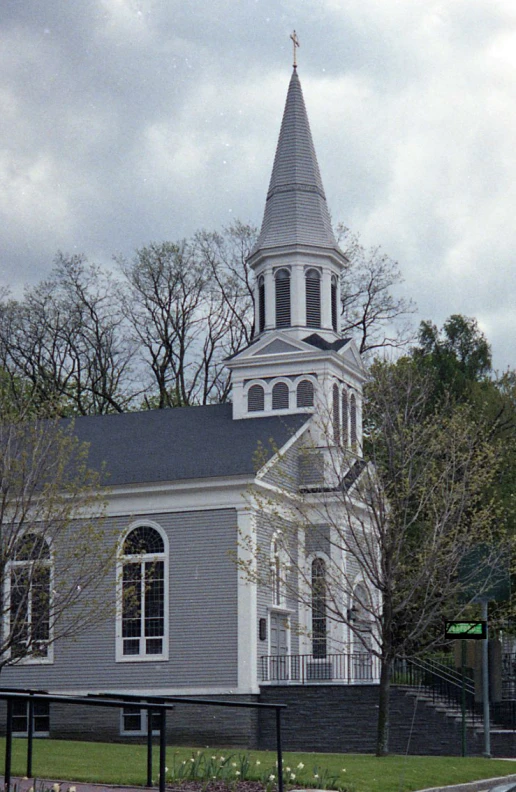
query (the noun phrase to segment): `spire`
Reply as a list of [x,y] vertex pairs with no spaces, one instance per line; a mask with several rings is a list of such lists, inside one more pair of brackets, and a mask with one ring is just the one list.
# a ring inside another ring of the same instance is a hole
[[297,69],[294,68],[290,82],[266,203],[261,231],[254,252],[268,248],[298,245],[305,245],[337,249],[337,245],[332,229],[327,205],[312,138]]

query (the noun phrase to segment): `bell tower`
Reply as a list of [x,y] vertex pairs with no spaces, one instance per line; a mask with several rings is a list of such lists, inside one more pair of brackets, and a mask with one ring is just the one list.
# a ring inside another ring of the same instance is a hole
[[248,261],[256,276],[255,304],[256,308],[255,325],[258,336],[280,328],[292,337],[300,339],[309,332],[316,332],[330,342],[339,338],[339,277],[346,264],[346,258],[339,249],[332,230],[326,199],[313,143],[297,68],[294,67],[289,87],[265,207],[259,239]]
[[348,261],[337,244],[332,227],[297,70],[294,62],[269,186],[261,230],[256,244],[248,260],[255,275],[255,337],[251,345],[226,362],[232,373],[233,419],[240,419],[297,412],[315,413],[337,443],[344,442],[351,449],[360,449],[362,388],[365,376],[359,353],[352,339],[342,337],[339,331],[340,301],[340,277]]

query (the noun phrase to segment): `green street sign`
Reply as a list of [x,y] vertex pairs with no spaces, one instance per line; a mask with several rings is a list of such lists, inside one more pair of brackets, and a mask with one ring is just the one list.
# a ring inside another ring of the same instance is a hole
[[485,639],[487,636],[487,621],[445,621],[445,638],[450,639]]

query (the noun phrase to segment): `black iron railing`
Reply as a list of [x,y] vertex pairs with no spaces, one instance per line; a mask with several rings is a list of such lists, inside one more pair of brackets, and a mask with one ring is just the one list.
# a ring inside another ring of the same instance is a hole
[[[454,660],[451,656],[448,662],[442,659],[437,660],[432,658],[408,658],[398,659],[395,663],[391,679],[391,684],[401,684],[406,685],[424,690],[434,703],[442,703],[449,707],[460,707],[463,693],[463,682],[461,670],[455,667]],[[473,677],[473,669],[466,667],[464,683],[464,694],[466,710],[470,718],[475,721],[482,719],[482,708],[475,700],[475,689]]]
[[302,655],[298,654],[286,655],[268,655],[260,657],[260,669],[262,682],[269,683],[283,683],[306,684],[335,682],[348,684],[371,683],[377,683],[379,679],[379,660],[369,652],[359,652],[357,653],[327,654],[323,657],[315,657],[311,654]]

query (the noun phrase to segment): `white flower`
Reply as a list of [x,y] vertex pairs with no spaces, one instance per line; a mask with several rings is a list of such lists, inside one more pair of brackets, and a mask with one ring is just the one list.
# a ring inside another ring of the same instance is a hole
[[232,767],[237,767],[237,763],[236,762],[232,762]]
[[260,760],[256,760],[256,765],[261,765],[261,761]]
[[346,771],[345,767],[344,769],[343,767],[342,772],[345,773]]
[[315,773],[313,777],[317,779],[319,778],[319,775]]
[[304,767],[304,763],[300,762],[297,766],[297,769],[303,769]]
[[68,788],[68,792],[76,792],[76,786],[71,786]]
[[216,760],[217,757],[215,756],[211,756],[212,761],[213,760]]
[[186,760],[183,760],[182,763],[182,765],[185,765],[186,764]]
[[238,776],[242,775],[241,774],[240,771],[236,770],[238,771],[235,771],[235,775]]
[[275,780],[275,776],[276,775],[272,774],[269,776],[269,780],[271,781]]
[[291,768],[287,766],[285,769],[286,769],[286,772],[290,772],[291,770]]
[[293,772],[292,774],[291,772],[290,777],[291,780],[295,780],[296,776]]
[[195,761],[194,757],[191,757],[190,760],[191,763],[194,763]]
[[58,783],[54,783],[52,788],[53,790],[53,792],[60,792],[60,784]]
[[225,757],[224,756],[220,756],[220,761],[225,761]]
[[[75,788],[71,789],[70,787],[69,792],[76,792]],[[165,772],[168,772],[169,771],[168,767],[165,767]]]

